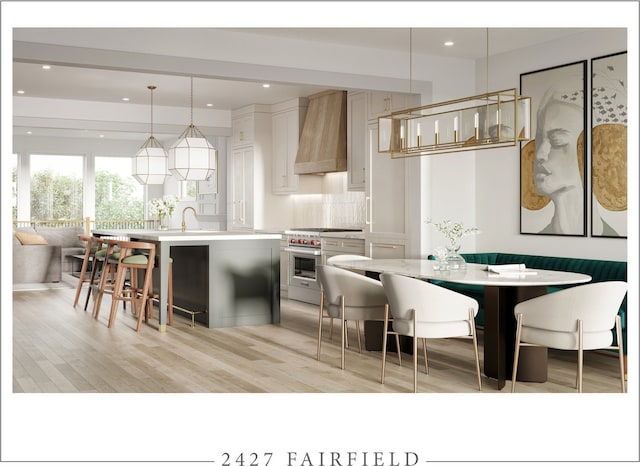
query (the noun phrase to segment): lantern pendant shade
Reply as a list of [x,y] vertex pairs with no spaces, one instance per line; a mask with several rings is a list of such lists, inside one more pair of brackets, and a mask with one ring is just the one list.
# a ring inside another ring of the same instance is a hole
[[163,147],[152,135],[139,150],[133,159],[132,166],[132,176],[140,183],[144,185],[149,184],[163,184],[170,175],[167,169],[167,163],[168,155]]
[[180,180],[197,181],[203,181],[209,179],[216,169],[217,165],[217,151],[194,125],[190,125],[175,143],[169,148],[168,167],[170,172]]
[[153,136],[153,92],[156,88],[156,86],[151,85],[146,87],[150,90],[150,136],[140,148],[132,160],[132,176],[140,183],[144,185],[149,184],[163,184],[170,175],[167,165],[168,155],[161,143]]

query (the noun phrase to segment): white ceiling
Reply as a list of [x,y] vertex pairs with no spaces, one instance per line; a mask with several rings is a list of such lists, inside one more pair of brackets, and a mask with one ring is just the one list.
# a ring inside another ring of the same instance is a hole
[[[491,29],[487,40],[487,30],[483,28],[431,28],[425,29],[387,28],[224,28],[228,31],[313,42],[335,43],[349,46],[375,48],[409,52],[409,38],[411,33],[411,46],[414,53],[427,54],[452,58],[475,59],[487,57],[487,44],[492,55],[532,46],[548,41],[585,31],[578,28],[515,28]],[[24,90],[24,96],[29,97],[122,103],[123,96],[129,98],[129,103],[148,105],[150,100],[148,85],[156,85],[158,90],[154,92],[154,105],[189,108],[189,77],[164,74],[143,73],[72,66],[55,66],[48,70],[42,70],[42,64],[14,62],[13,67],[14,96],[18,90]],[[273,104],[296,97],[307,96],[324,89],[316,86],[272,83],[269,89],[262,88],[262,82],[233,81],[213,79],[194,78],[194,107],[205,107],[208,103],[218,110],[231,110],[251,104]],[[43,42],[48,30],[34,30],[34,42]],[[118,29],[106,29],[100,32],[102,38],[116,37]],[[442,44],[447,40],[455,41],[455,45],[447,48]],[[47,128],[39,128],[41,135]],[[141,137],[133,133],[132,138]]]
[[[43,71],[40,64],[24,63],[14,63],[13,76],[14,92],[20,89],[25,90],[25,96],[47,98],[85,100],[107,102],[119,102],[125,96],[133,103],[149,103],[148,85],[155,85],[159,89],[154,95],[154,104],[181,107],[189,107],[189,79],[185,77],[66,66]],[[201,79],[195,78],[194,86],[194,106],[203,106],[210,102],[217,109],[230,110],[254,103],[269,104],[280,102],[294,97],[307,96],[322,89],[317,87],[275,84],[267,91],[262,88],[262,83]],[[409,51],[409,29],[387,28],[240,28],[233,31],[300,40],[404,51]],[[486,30],[479,28],[444,28],[440,29],[412,29],[412,47],[415,53],[470,59],[485,58],[487,51]],[[576,28],[557,29],[543,28],[510,28],[489,30],[489,47],[492,54],[497,54],[534,45],[584,31]],[[452,40],[456,44],[451,47],[442,46],[445,40]]]

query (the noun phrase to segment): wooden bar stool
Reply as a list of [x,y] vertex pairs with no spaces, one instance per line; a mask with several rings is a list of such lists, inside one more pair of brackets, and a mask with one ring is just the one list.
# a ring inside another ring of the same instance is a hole
[[[118,239],[101,238],[100,240],[106,245],[106,248],[99,249],[96,253],[97,265],[101,263],[99,277],[96,284],[92,284],[97,290],[94,303],[93,313],[94,319],[98,318],[103,297],[105,293],[112,294],[117,280],[117,267],[120,254],[121,254],[120,245],[124,240]],[[89,299],[89,293],[87,296],[87,304]],[[94,278],[92,273],[92,279]]]
[[93,262],[95,268],[95,263],[92,259],[95,255],[96,250],[93,250],[93,241],[91,236],[87,235],[79,235],[79,239],[85,243],[85,251],[82,265],[78,280],[73,306],[75,308],[79,300],[83,284],[91,282],[91,277],[87,273],[88,265]]
[[[153,314],[153,307],[152,300],[158,296],[153,293],[153,270],[156,266],[155,244],[136,241],[121,241],[117,243],[121,249],[117,263],[117,270],[115,284],[112,294],[112,302],[108,325],[111,329],[117,314],[118,302],[132,302],[132,313],[137,316],[136,332],[140,331],[143,317],[146,323]],[[169,263],[168,304],[168,315],[169,325],[173,325],[172,266],[172,259]],[[126,287],[125,281],[128,272],[130,277],[130,286]],[[142,275],[142,284],[139,283],[139,271]]]
[[[168,325],[173,326],[173,281],[172,277],[173,259],[169,257],[168,280],[167,311],[168,313]],[[152,276],[148,299],[148,316],[153,319],[153,301],[159,301],[159,294],[154,292],[153,280],[153,276]],[[138,274],[134,273],[131,277],[131,286],[139,290],[138,281]],[[159,258],[156,256],[154,260],[154,269],[158,268],[160,263]],[[148,255],[146,251],[141,250],[137,253]],[[134,310],[134,315],[137,315]]]
[[[89,284],[85,301],[84,308],[85,312],[87,310],[89,299],[94,289],[98,289],[102,276],[102,271],[104,267],[107,249],[107,245],[105,242],[105,238],[90,236],[90,254],[91,254],[89,262],[92,266],[91,274],[89,278],[84,277],[84,282]],[[115,275],[112,270],[111,277],[107,277],[112,283],[115,279]],[[83,262],[83,274],[86,273],[84,269],[84,264],[87,260],[85,256],[85,262]],[[77,289],[76,302],[79,297],[79,293]],[[82,282],[79,282],[78,286],[81,287]]]

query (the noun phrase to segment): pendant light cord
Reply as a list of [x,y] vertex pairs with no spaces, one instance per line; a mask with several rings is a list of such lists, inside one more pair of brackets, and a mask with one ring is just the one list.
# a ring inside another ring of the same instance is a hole
[[193,77],[190,77],[190,88],[191,86],[190,95],[190,126],[194,127],[193,126]]
[[150,109],[150,134],[152,138],[153,136],[153,88],[151,88]]
[[150,137],[153,138],[153,92],[156,88],[156,86],[150,85],[146,87],[150,90]]
[[489,85],[488,87],[489,79],[489,28],[486,28],[486,94],[490,93],[489,92]]
[[409,94],[411,97],[412,93],[412,33],[413,29],[409,27],[409,81]]

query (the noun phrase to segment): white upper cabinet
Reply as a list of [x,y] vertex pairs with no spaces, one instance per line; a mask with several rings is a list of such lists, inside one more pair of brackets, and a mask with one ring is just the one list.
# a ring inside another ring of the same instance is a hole
[[395,111],[410,108],[412,100],[410,95],[408,94],[385,92],[368,92],[368,120],[374,120],[381,116],[388,114]]
[[366,170],[365,172],[366,144],[367,94],[364,92],[350,92],[347,97],[347,160],[348,182],[348,190],[353,191],[365,191]]
[[245,146],[253,144],[254,140],[254,119],[253,115],[246,115],[232,120],[232,133],[231,144],[233,148]]
[[285,102],[274,106],[274,112],[272,118],[272,163],[271,167],[272,181],[272,193],[277,194],[297,193],[299,185],[299,176],[294,173],[294,166],[307,108],[307,99],[301,98]]
[[232,112],[232,138],[231,159],[228,170],[229,192],[227,215],[229,229],[264,229],[266,195],[270,191],[265,191],[265,170],[271,163],[271,139],[272,135],[270,106],[252,105]]
[[406,160],[402,158],[391,158],[389,154],[382,154],[378,152],[377,139],[378,123],[370,123],[367,128],[368,137],[366,162],[367,180],[365,194],[366,209],[365,226],[365,233],[370,233],[404,237],[408,231],[406,209],[407,204],[405,200],[407,195],[406,182]]

